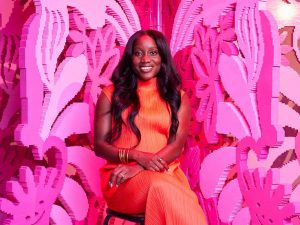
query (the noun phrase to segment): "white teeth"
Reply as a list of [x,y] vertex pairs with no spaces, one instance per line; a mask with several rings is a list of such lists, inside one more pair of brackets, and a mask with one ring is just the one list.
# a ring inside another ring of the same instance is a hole
[[151,71],[152,67],[140,67],[140,70],[143,72],[147,72]]

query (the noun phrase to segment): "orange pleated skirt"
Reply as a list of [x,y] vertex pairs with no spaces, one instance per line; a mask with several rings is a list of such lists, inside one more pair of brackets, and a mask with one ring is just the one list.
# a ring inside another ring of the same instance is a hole
[[189,184],[184,174],[179,167],[172,172],[155,172],[146,170],[139,173],[139,174],[116,187],[110,188],[108,184],[109,178],[112,170],[101,170],[101,179],[103,194],[109,208],[123,213],[134,214],[145,213],[145,225],[206,225],[206,218],[198,202],[197,196],[195,194],[190,188]]

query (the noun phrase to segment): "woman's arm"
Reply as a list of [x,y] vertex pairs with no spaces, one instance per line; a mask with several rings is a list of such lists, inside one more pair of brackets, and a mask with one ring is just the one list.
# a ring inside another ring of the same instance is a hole
[[180,156],[185,143],[189,132],[190,124],[191,112],[189,99],[186,93],[182,97],[182,99],[180,107],[178,111],[178,118],[179,124],[178,129],[176,135],[176,139],[160,150],[157,154],[157,155],[163,159],[169,164]]
[[96,155],[110,161],[117,162],[119,162],[118,153],[118,149],[105,141],[107,135],[111,130],[111,104],[109,100],[106,95],[102,92],[99,98],[98,99],[96,106],[94,122],[94,148]]

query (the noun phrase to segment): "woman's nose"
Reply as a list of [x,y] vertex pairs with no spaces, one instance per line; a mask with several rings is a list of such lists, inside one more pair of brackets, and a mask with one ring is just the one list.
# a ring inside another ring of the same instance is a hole
[[149,58],[148,54],[144,54],[141,59],[142,62],[149,62],[150,60],[150,56]]

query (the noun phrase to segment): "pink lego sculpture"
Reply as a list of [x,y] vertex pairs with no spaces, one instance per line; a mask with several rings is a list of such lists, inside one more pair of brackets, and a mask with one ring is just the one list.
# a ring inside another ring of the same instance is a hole
[[[170,46],[183,81],[183,87],[190,98],[192,109],[192,122],[187,144],[182,159],[182,167],[205,212],[210,225],[300,224],[299,208],[300,198],[299,172],[300,168],[300,99],[299,90],[300,28],[294,24],[279,31],[272,16],[266,9],[269,2],[254,0],[185,0],[168,3],[156,1],[102,0],[65,0],[54,2],[49,0],[25,1],[2,0],[5,7],[0,7],[0,194],[0,224],[33,224],[94,225],[103,223],[106,206],[101,194],[99,169],[106,161],[97,157],[93,151],[93,122],[95,105],[102,88],[110,83],[110,77],[119,60],[128,38],[138,29],[152,27],[162,29],[170,39]],[[174,18],[160,19],[166,9],[170,15],[176,14]],[[115,218],[110,224],[133,224]],[[295,0],[284,4],[299,4]],[[158,16],[149,19],[145,15]]]

